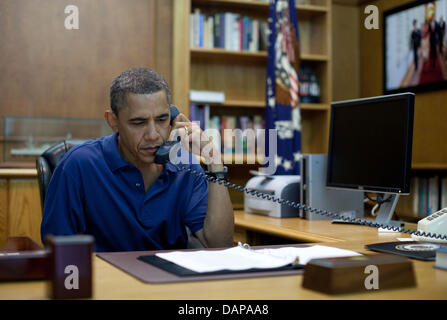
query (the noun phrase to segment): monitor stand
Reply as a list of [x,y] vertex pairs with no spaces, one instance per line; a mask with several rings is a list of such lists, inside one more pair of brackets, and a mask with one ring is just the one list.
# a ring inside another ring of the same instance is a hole
[[[390,194],[390,200],[382,204],[380,208],[376,214],[376,219],[370,221],[388,226],[399,227],[403,226],[404,222],[402,221],[398,221],[392,220],[392,217],[399,198],[399,194]],[[332,220],[332,223],[337,224],[362,224],[352,221],[345,221],[341,219]]]

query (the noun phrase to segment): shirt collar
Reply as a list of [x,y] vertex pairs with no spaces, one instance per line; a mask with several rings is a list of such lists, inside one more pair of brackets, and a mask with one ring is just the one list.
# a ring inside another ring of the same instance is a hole
[[106,161],[112,171],[114,171],[120,168],[131,165],[123,159],[119,151],[118,144],[118,132],[104,138],[103,145],[103,150]]
[[[115,133],[109,136],[106,136],[103,142],[103,150],[106,161],[112,171],[116,171],[116,170],[126,166],[133,166],[123,159],[119,151],[118,144],[118,133]],[[172,164],[168,162],[163,167],[163,171],[178,172],[177,167]]]

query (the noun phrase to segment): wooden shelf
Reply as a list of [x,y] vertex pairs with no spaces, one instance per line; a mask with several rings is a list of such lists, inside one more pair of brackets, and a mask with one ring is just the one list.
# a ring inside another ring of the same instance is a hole
[[319,103],[311,104],[313,103],[304,103],[302,104],[301,105],[301,109],[304,110],[308,110],[313,111],[311,110],[318,111],[328,111],[330,110],[330,106],[329,104]]
[[[240,108],[265,108],[265,101],[257,100],[228,100],[223,103],[200,103],[203,104],[208,104],[211,106],[221,107]],[[301,103],[301,110],[318,111],[330,111],[330,105],[322,103]]]
[[304,12],[308,12],[321,13],[326,13],[328,12],[328,8],[326,6],[316,5],[307,5],[298,4],[296,7],[299,13],[300,11]]
[[[226,101],[220,104],[207,103],[214,108],[215,115],[230,115],[239,116],[247,114],[251,115],[264,112],[266,106],[265,97],[266,79],[267,51],[252,52],[250,51],[228,50],[221,48],[191,48],[189,36],[190,28],[190,15],[195,9],[199,9],[204,16],[224,12],[231,12],[250,17],[259,21],[267,21],[269,17],[269,3],[253,0],[173,0],[174,7],[173,46],[173,103],[178,105],[186,115],[189,115],[189,93],[191,89],[209,91],[218,91],[225,92]],[[329,132],[330,112],[330,101],[332,101],[332,67],[331,14],[332,0],[309,0],[310,4],[296,4],[301,35],[301,62],[310,66],[319,80],[322,103],[309,104],[305,103],[301,104],[303,129],[302,134],[302,153],[324,153],[327,149]],[[245,175],[241,174],[241,179],[245,179]]]
[[[265,2],[253,0],[192,0],[192,4],[195,6],[199,6],[203,7],[207,6],[211,7],[212,6],[216,7],[217,6],[238,8],[254,10],[268,10],[269,6],[269,2]],[[327,6],[307,4],[297,4],[296,8],[298,12],[317,13],[327,13],[328,11]]]
[[412,164],[412,170],[447,170],[447,164],[445,163],[415,163],[417,164]]
[[205,48],[190,48],[191,59],[201,60],[212,59],[223,61],[221,60],[230,60],[233,62],[237,61],[240,63],[260,63],[265,64],[267,60],[267,52],[265,51],[252,52],[248,51],[232,50],[228,50],[220,48],[207,49]]
[[[252,52],[248,51],[244,51],[228,50],[220,48],[215,48],[211,49],[205,48],[191,48],[190,50],[192,58],[201,58],[214,57],[219,58],[223,56],[227,57],[238,58],[249,58],[261,60],[266,62],[267,56],[267,52],[265,51]],[[316,61],[325,62],[329,60],[328,55],[318,54],[314,54],[302,53],[300,58],[304,61]]]
[[246,108],[265,108],[265,101],[251,100],[228,100],[223,103],[219,104],[209,104],[212,106],[230,107],[239,108],[241,107]]
[[327,55],[319,54],[315,54],[301,53],[301,59],[304,61],[316,61],[327,62],[329,59]]

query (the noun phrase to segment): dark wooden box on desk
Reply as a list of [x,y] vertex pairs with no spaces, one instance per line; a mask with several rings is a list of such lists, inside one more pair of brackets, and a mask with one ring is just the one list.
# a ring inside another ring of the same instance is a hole
[[416,284],[412,262],[407,258],[395,255],[385,254],[378,254],[374,255],[369,255],[341,258],[336,258],[318,259],[312,260],[306,265],[304,274],[303,287],[309,289],[330,294],[339,294],[359,292],[371,292],[378,290],[390,289],[415,286]]
[[78,235],[76,236],[46,236],[45,243],[50,250],[49,261],[49,272],[48,293],[50,298],[57,299],[90,298],[92,295],[93,280],[92,279],[92,254],[94,242],[94,238],[89,235]]
[[0,281],[40,280],[46,279],[48,267],[48,252],[42,248],[30,238],[26,237],[8,237],[7,241],[4,247],[0,249]]

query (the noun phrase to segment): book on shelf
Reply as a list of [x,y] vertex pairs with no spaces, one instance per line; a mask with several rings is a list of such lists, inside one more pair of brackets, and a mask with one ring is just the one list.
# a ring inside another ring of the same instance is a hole
[[411,180],[411,184],[410,195],[406,196],[400,196],[396,210],[398,215],[414,217],[415,218],[421,219],[443,208],[447,207],[447,177],[436,175],[430,176],[414,176]]
[[[211,115],[211,107],[207,104],[202,104],[190,103],[190,120],[193,122],[198,122],[202,130],[206,130],[211,139],[216,141],[222,152],[227,155],[231,156],[235,154],[242,155],[256,155],[256,145],[260,145],[264,143],[263,137],[260,130],[265,128],[265,122],[261,115],[250,116],[216,115]],[[253,130],[252,132],[246,131],[250,129]]]
[[208,105],[201,105],[191,104],[190,107],[190,121],[193,122],[198,122],[199,125],[202,130],[205,130],[209,128],[210,118],[210,106]]
[[[236,117],[234,116],[224,116],[222,117],[226,120],[223,122],[226,126],[222,126],[223,148],[224,155],[225,154],[234,154],[235,150],[235,141],[233,138],[233,130],[236,129]],[[232,131],[227,131],[230,130]]]
[[267,22],[254,19],[250,17],[241,15],[237,13],[227,12],[214,13],[208,15],[202,12],[199,8],[195,8],[190,15],[190,48],[208,48],[206,49],[218,48],[235,51],[243,51],[256,52],[260,50],[267,50],[268,34],[268,26]]

